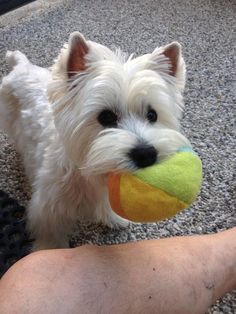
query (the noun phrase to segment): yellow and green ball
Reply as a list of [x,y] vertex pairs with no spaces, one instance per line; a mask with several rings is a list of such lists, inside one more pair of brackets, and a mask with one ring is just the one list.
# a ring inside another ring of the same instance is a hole
[[153,222],[171,217],[183,209],[187,208],[196,198],[200,190],[202,179],[202,166],[200,158],[189,148],[182,148],[169,158],[162,162],[146,168],[140,169],[132,173],[109,173],[108,180],[109,199],[113,211],[122,217],[135,222]]

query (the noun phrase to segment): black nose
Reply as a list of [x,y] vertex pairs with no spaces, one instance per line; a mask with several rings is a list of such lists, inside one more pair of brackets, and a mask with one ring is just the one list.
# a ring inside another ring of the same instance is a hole
[[129,156],[134,163],[137,167],[142,168],[153,165],[156,162],[157,158],[157,152],[155,148],[153,146],[145,144],[140,144],[134,148],[129,152]]

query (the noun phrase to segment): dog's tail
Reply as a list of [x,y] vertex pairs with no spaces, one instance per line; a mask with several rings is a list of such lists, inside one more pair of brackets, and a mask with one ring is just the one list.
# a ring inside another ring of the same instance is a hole
[[25,64],[25,65],[30,63],[30,62],[26,56],[22,53],[21,52],[16,50],[17,51],[7,51],[6,56],[6,61],[11,68],[12,70],[16,65],[21,64]]
[[18,114],[18,108],[19,106],[18,101],[14,94],[13,88],[14,84],[21,84],[20,75],[22,71],[21,69],[26,69],[30,63],[30,62],[24,54],[19,51],[7,51],[6,56],[6,60],[9,65],[11,69],[10,73],[7,76],[3,77],[2,81],[0,85],[0,129],[6,133],[12,138],[14,138],[16,131],[16,121]]

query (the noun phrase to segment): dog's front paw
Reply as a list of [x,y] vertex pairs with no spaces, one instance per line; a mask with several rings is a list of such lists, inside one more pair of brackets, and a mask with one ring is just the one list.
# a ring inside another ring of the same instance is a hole
[[103,223],[112,228],[126,228],[128,227],[130,222],[128,220],[121,217],[111,210],[111,211],[107,217],[106,218],[104,222],[103,220]]

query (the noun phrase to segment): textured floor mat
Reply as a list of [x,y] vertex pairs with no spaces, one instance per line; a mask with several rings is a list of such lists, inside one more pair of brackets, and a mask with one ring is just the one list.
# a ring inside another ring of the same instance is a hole
[[24,218],[25,208],[19,205],[15,200],[11,198],[4,192],[0,190],[0,277],[6,272],[8,268],[21,258],[28,254],[30,250],[32,241],[30,240],[25,228],[25,222]]

